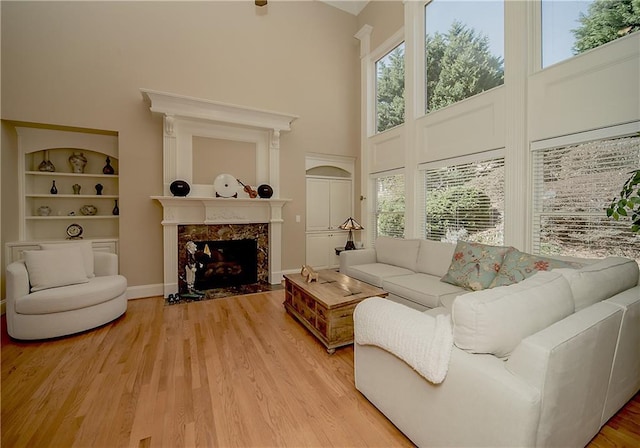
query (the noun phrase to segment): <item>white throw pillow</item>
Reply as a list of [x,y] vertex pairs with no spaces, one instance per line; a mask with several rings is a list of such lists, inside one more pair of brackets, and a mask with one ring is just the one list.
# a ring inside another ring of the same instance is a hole
[[416,265],[418,252],[421,242],[417,239],[404,239],[381,236],[376,239],[375,245],[377,262],[405,268],[414,271],[416,270]]
[[53,250],[45,250],[25,251],[23,252],[25,263],[28,273],[32,292],[57,287],[81,283],[85,283],[89,281],[86,274],[82,252],[79,247],[70,247],[65,249]]
[[558,269],[569,281],[574,298],[576,312],[600,301],[607,299],[618,293],[638,285],[639,267],[635,260],[622,257],[610,257],[576,270],[570,269]]
[[540,272],[516,284],[478,291],[458,296],[453,303],[452,311],[454,342],[457,347],[472,353],[487,353],[502,357],[508,357],[521,340],[574,313],[574,303],[571,289],[568,282],[563,275],[555,271],[549,272]]
[[79,247],[82,251],[83,259],[86,275],[89,279],[95,277],[94,270],[94,255],[92,245],[92,243],[88,241],[82,242],[58,243],[43,244],[45,243],[39,245],[41,250],[58,250],[71,247]]
[[428,240],[425,239],[420,241],[420,246],[417,259],[416,270],[420,272],[441,277],[447,273],[456,245],[452,243]]

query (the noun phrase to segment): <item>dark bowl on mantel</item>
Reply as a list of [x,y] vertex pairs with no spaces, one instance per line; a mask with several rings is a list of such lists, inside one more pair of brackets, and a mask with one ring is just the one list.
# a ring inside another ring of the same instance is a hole
[[176,180],[171,183],[170,188],[171,193],[175,196],[184,197],[188,195],[190,191],[190,187],[188,183],[182,180]]
[[261,184],[257,189],[258,194],[260,198],[269,198],[273,195],[273,191],[272,187],[266,184]]

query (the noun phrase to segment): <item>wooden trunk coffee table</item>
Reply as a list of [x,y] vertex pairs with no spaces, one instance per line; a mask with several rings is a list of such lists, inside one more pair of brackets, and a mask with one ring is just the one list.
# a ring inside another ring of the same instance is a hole
[[353,312],[357,304],[367,298],[375,296],[385,297],[389,294],[381,289],[349,277],[333,270],[320,270],[318,281],[307,283],[305,278],[300,274],[285,274],[285,297],[284,306],[287,311],[300,322],[326,346],[327,350],[330,354],[334,353],[336,348],[353,343]]

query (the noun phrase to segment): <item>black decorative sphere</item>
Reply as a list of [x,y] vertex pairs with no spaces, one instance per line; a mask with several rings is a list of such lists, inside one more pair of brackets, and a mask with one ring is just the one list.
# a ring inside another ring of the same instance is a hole
[[272,187],[266,184],[261,184],[257,189],[258,194],[260,198],[269,198],[273,195],[273,191]]
[[185,181],[181,180],[176,180],[171,183],[170,188],[171,193],[175,196],[182,197],[186,196],[190,193],[190,188],[189,184]]

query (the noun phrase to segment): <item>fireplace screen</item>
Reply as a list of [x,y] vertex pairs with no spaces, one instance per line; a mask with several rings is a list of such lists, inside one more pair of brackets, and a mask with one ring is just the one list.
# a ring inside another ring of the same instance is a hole
[[204,291],[209,289],[255,283],[258,279],[257,243],[255,239],[243,239],[241,240],[207,241],[195,242],[196,248],[194,256],[195,264],[195,289]]

